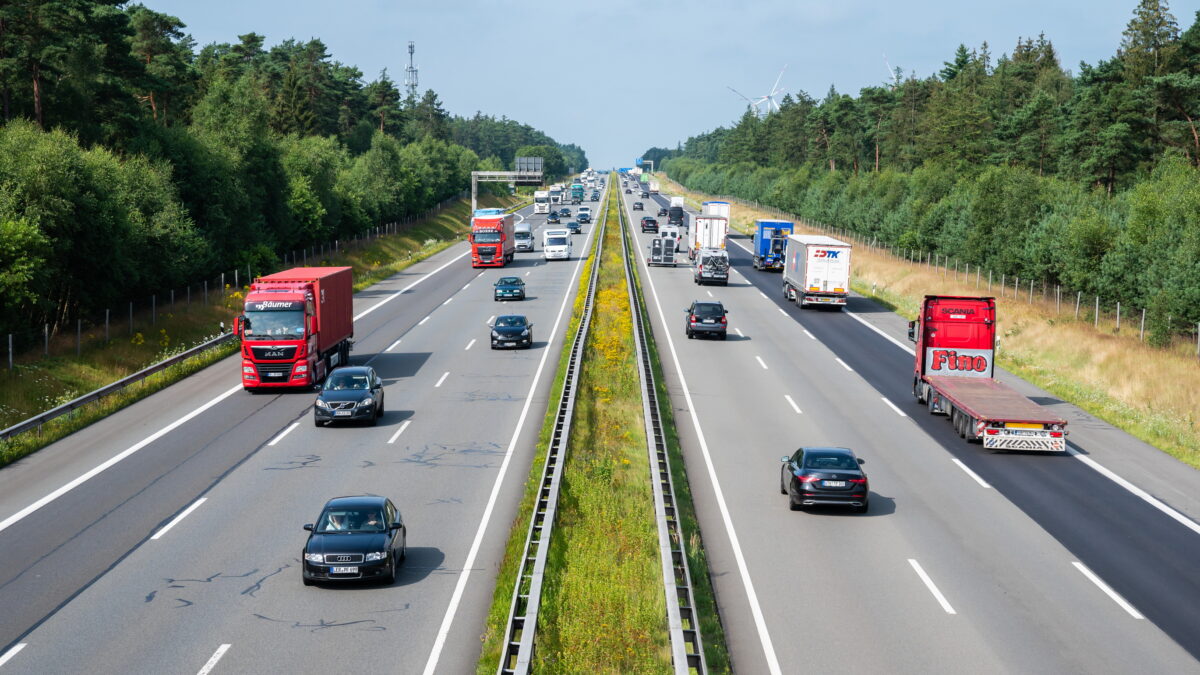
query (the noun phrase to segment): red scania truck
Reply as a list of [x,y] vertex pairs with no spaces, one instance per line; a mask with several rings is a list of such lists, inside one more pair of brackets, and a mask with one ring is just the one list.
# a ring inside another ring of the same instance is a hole
[[477,209],[473,215],[470,235],[472,267],[502,267],[515,258],[515,219],[513,214],[504,212],[503,209]]
[[312,386],[322,381],[330,369],[347,363],[353,335],[353,280],[351,267],[300,267],[257,278],[245,296],[243,313],[235,319],[234,330],[242,341],[242,382],[245,389],[252,391],[268,388]]
[[961,437],[971,441],[977,441],[990,450],[1065,451],[1067,421],[1048,411],[993,377],[996,328],[995,298],[927,295],[924,300],[918,320],[909,323],[909,340],[916,342],[913,393],[919,403],[927,405],[930,413],[947,415]]

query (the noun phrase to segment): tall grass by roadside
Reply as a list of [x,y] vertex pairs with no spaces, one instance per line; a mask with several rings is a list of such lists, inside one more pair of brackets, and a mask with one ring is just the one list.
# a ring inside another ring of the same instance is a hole
[[[1112,325],[1096,327],[1091,320],[1075,320],[1073,304],[1058,307],[1035,296],[1030,303],[1028,295],[988,287],[987,280],[908,262],[883,250],[855,246],[852,287],[858,293],[878,300],[906,318],[913,319],[925,294],[997,295],[999,342],[998,364],[1021,377],[1194,467],[1200,468],[1200,363],[1193,348],[1156,349],[1140,341],[1137,327],[1116,332]],[[733,228],[746,235],[756,218],[772,218],[775,214],[742,204],[733,205]],[[660,174],[661,183],[697,202],[708,197],[689,192]],[[797,218],[797,227],[806,232],[820,232]]]
[[[135,316],[134,336],[128,336],[126,323],[112,330],[110,343],[103,344],[103,327],[84,335],[83,349],[77,358],[74,353],[74,336],[60,336],[51,342],[49,358],[38,352],[21,355],[16,361],[14,371],[0,370],[0,428],[4,428],[131,374],[147,366],[213,337],[222,321],[227,328],[240,311],[245,287],[216,290],[207,306],[195,297],[190,307],[182,302],[163,308],[152,327],[148,316]],[[355,291],[359,291],[456,243],[469,231],[469,199],[450,205],[428,220],[398,234],[383,236],[360,247],[331,255],[310,265],[353,266]],[[45,424],[40,431],[34,431],[0,442],[0,468],[78,430],[237,351],[237,343],[227,343],[163,371],[132,387]],[[507,205],[514,200],[489,198],[486,205]]]

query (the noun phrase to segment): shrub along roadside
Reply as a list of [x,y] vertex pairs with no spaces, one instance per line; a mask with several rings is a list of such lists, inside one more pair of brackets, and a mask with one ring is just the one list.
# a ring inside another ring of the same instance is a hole
[[[231,326],[232,317],[238,313],[241,290],[236,289],[208,307],[197,306],[190,312],[161,313],[156,326],[161,333],[112,340],[108,345],[98,344],[84,348],[81,356],[43,358],[33,353],[18,360],[14,371],[0,371],[0,429],[127,376],[167,356],[211,338],[219,320]],[[359,248],[337,254],[311,264],[354,267],[355,291],[363,289],[441,251],[461,240],[469,228],[469,200],[463,200],[445,209],[432,218],[396,235],[386,235]],[[165,370],[140,383],[44,425],[41,429],[0,442],[0,468],[28,455],[238,351],[236,340]],[[171,350],[157,341],[166,335],[179,348]]]

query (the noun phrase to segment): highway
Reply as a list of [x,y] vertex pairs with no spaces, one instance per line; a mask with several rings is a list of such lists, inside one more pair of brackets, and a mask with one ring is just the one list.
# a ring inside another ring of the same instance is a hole
[[[1001,377],[1072,420],[1072,454],[990,453],[960,440],[944,417],[931,417],[911,397],[912,361],[903,318],[861,297],[852,298],[846,312],[803,310],[783,300],[779,274],[752,269],[748,238],[736,234],[727,243],[734,269],[728,287],[694,285],[690,267],[646,267],[645,257],[652,234],[638,234],[639,268],[680,436],[734,668],[740,673],[830,672],[1200,672],[1200,530],[1199,473],[1006,373]],[[862,516],[831,508],[792,513],[779,489],[780,458],[802,445],[840,445],[855,449],[871,479],[870,511]],[[684,310],[694,300],[720,300],[729,311],[729,341],[685,339]],[[665,196],[642,197],[622,194],[627,205],[642,200],[648,210],[630,212],[632,225],[669,202]],[[1085,463],[1094,462],[1147,494],[1154,504]]]
[[[572,260],[544,262],[540,252],[541,215],[533,217],[528,207],[519,213],[535,225],[538,252],[521,254],[506,268],[471,269],[467,243],[460,243],[355,296],[355,345],[350,363],[372,365],[386,381],[386,414],[376,427],[316,428],[312,422],[312,392],[249,394],[239,386],[240,357],[232,357],[0,471],[0,547],[8,561],[0,575],[0,670],[6,673],[389,672],[473,672],[503,548],[527,477],[582,263],[592,240],[592,225],[575,237]],[[356,494],[385,494],[397,504],[408,527],[408,554],[394,585],[301,586],[299,563],[305,524],[314,521],[327,498]],[[490,351],[488,321],[501,313],[524,313],[534,324],[534,348],[520,351]],[[494,303],[491,283],[505,274],[524,277],[529,298],[524,302]]]

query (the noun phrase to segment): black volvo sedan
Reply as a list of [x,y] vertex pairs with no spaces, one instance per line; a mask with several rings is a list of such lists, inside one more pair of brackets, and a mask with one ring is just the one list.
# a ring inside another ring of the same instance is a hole
[[350,496],[334,498],[327,502],[315,524],[305,524],[304,529],[311,532],[302,553],[303,564],[302,580],[305,586],[318,582],[366,579],[376,579],[388,584],[394,582],[398,565],[406,556],[406,529],[400,513],[388,498],[377,496]]
[[821,505],[851,506],[856,513],[868,512],[869,486],[867,477],[860,467],[866,461],[856,457],[851,449],[834,447],[802,447],[792,455],[783,457],[780,478],[780,491],[789,497],[789,505],[792,510],[803,510],[806,506]]
[[325,424],[336,421],[364,421],[373,426],[384,413],[384,397],[383,382],[374,369],[368,366],[352,366],[335,369],[328,375],[314,404],[314,424],[319,427]]

